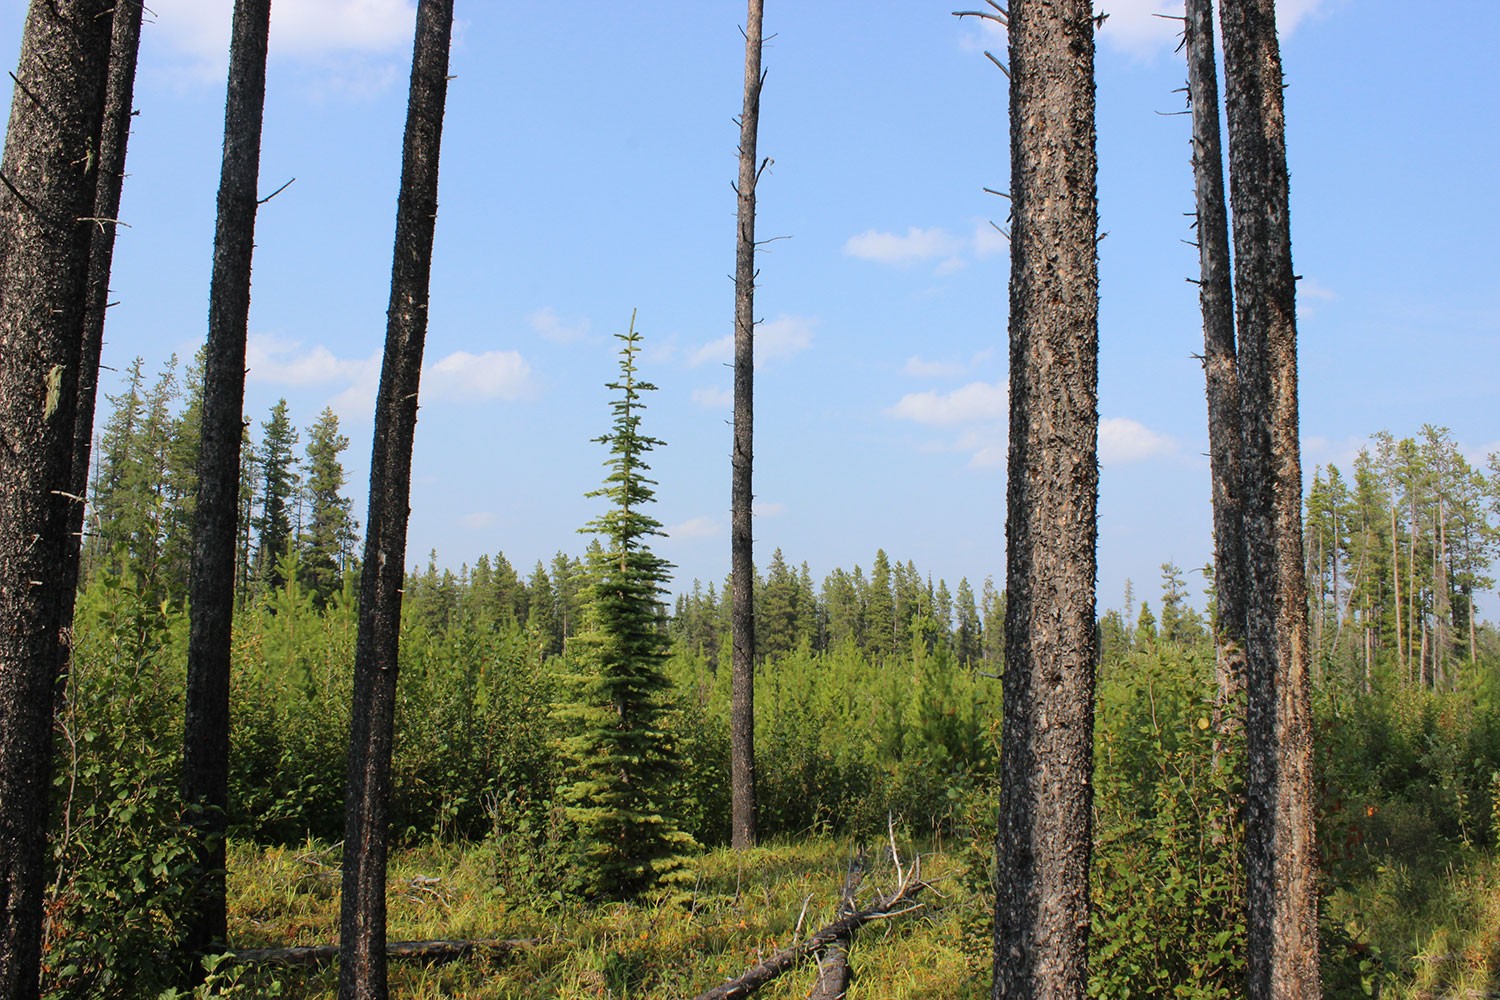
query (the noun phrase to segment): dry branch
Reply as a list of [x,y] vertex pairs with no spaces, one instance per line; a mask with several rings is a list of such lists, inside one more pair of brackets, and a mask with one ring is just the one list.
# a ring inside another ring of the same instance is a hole
[[[485,939],[481,940],[438,940],[388,943],[386,952],[388,959],[433,962],[450,961],[476,953],[501,955],[535,946],[537,939]],[[227,964],[259,965],[270,964],[305,966],[325,964],[336,959],[339,953],[339,945],[305,946],[238,950],[227,953],[225,960]]]
[[[806,1000],[839,1000],[846,995],[852,977],[848,953],[850,942],[848,937],[837,938],[817,955],[819,974],[818,979]],[[841,897],[839,916],[844,917],[857,911],[856,894],[864,872],[865,857],[863,851],[851,859]]]
[[893,892],[885,896],[877,896],[868,907],[842,915],[800,943],[784,949],[735,978],[697,996],[694,1000],[733,1000],[751,995],[760,988],[814,955],[824,951],[838,941],[850,939],[855,931],[866,924],[895,917],[918,909],[923,905],[914,898],[927,886],[920,876],[920,858],[915,858],[909,870],[905,870]]

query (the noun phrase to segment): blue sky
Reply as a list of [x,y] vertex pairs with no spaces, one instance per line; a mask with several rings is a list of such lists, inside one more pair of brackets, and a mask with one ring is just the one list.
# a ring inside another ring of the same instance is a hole
[[[559,549],[582,551],[577,529],[600,510],[582,495],[599,484],[616,342],[635,308],[647,341],[643,375],[657,384],[645,428],[669,444],[654,455],[664,555],[678,565],[678,586],[724,578],[728,564],[728,467],[735,156],[743,54],[741,2],[555,3],[458,1],[429,336],[416,448],[408,565],[435,549],[449,567],[501,550],[524,572]],[[777,547],[820,579],[836,566],[870,565],[876,547],[950,582],[1003,578],[1006,246],[989,224],[1005,207],[981,189],[1009,184],[1005,80],[981,53],[1005,40],[951,16],[952,0],[771,0],[760,152],[774,161],[760,187],[760,236],[781,236],[761,256],[756,430],[759,564]],[[1462,0],[1442,19],[1387,0],[1301,0],[1281,5],[1299,303],[1304,467],[1346,462],[1374,430],[1414,436],[1423,423],[1447,424],[1472,461],[1500,447],[1495,388],[1500,339],[1492,230],[1500,211],[1492,40],[1500,31],[1500,6]],[[353,442],[346,461],[362,521],[372,407],[383,335],[413,8],[409,0],[275,0],[261,190],[297,181],[261,209],[257,234],[246,413],[258,422],[282,395],[303,428],[331,404]],[[1126,577],[1155,605],[1160,562],[1200,567],[1211,550],[1200,327],[1192,272],[1188,120],[1178,115],[1184,74],[1166,1],[1103,0],[1098,66],[1101,244],[1101,399],[1100,608],[1121,606]],[[191,355],[204,336],[230,0],[154,0],[144,39],[105,365]],[[0,50],[16,53],[25,3],[3,0]]]

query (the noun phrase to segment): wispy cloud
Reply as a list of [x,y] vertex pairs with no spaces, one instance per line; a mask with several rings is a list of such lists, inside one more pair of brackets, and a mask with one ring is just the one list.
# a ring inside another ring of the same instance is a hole
[[[319,70],[313,87],[317,96],[363,96],[386,87],[399,76],[392,64],[362,58],[372,54],[395,55],[410,46],[416,9],[411,0],[277,0],[272,9],[270,52],[271,58],[290,57]],[[191,75],[221,77],[226,69],[233,0],[154,0],[149,7],[156,16],[158,34],[172,50],[188,60]]]
[[[300,341],[263,333],[250,336],[247,346],[247,379],[254,382],[302,388],[325,387],[335,391],[330,403],[341,416],[368,418],[373,411],[380,370],[380,351],[365,358],[340,358],[323,344],[307,345]],[[459,401],[527,399],[534,390],[530,366],[518,352],[494,351],[476,354],[459,350],[428,365],[423,375],[422,398]]]
[[[1003,467],[1007,458],[1008,392],[1004,383],[970,382],[949,392],[928,391],[907,394],[885,412],[890,416],[930,427],[948,429],[954,436],[938,446],[939,450],[970,454],[969,466],[977,468]],[[1099,431],[1099,453],[1102,464],[1120,465],[1174,455],[1179,449],[1173,439],[1129,418],[1114,417],[1101,420]]]
[[[784,315],[756,326],[754,339],[755,367],[759,370],[765,363],[787,360],[809,349],[812,345],[817,320],[807,317]],[[690,355],[688,364],[695,367],[707,363],[729,363],[733,358],[734,343],[732,333],[703,345]]]
[[475,355],[463,350],[445,356],[430,366],[425,377],[425,388],[434,396],[445,399],[478,400],[516,400],[528,398],[534,390],[530,366],[517,351],[490,351]]
[[[1103,0],[1096,4],[1096,12],[1110,15],[1097,34],[1100,43],[1140,58],[1149,58],[1163,52],[1170,52],[1177,44],[1182,28],[1183,5],[1181,0]],[[1276,11],[1278,34],[1284,41],[1308,18],[1325,14],[1338,0],[1279,0]]]
[[932,259],[952,257],[963,249],[963,242],[941,227],[926,228],[910,227],[904,235],[871,229],[847,239],[843,248],[845,255],[882,263],[903,265]]
[[1008,394],[1005,385],[983,382],[973,382],[949,392],[927,391],[907,394],[887,411],[889,415],[929,426],[953,426],[981,421],[1002,421],[1006,419],[1008,408]]
[[902,374],[916,378],[953,378],[961,376],[988,361],[994,354],[993,349],[986,349],[976,352],[968,361],[950,360],[928,360],[915,355],[907,359],[902,368]]
[[683,540],[696,540],[712,538],[721,535],[722,525],[718,520],[707,515],[703,515],[669,526],[665,529],[668,537]]
[[705,408],[716,409],[729,408],[732,404],[732,394],[730,390],[720,387],[704,387],[695,389],[691,392],[691,398],[694,403]]
[[1171,455],[1177,452],[1178,446],[1172,438],[1154,431],[1137,421],[1122,417],[1113,417],[1100,420],[1098,445],[1101,464],[1110,465],[1123,465]]
[[943,227],[911,227],[903,234],[872,229],[851,237],[844,243],[843,252],[853,258],[894,266],[905,266],[936,261],[936,273],[940,275],[956,272],[967,267],[971,259],[990,257],[1009,248],[1005,238],[987,219],[975,219],[968,235],[953,232]]
[[558,344],[567,344],[575,342],[586,336],[591,328],[591,321],[586,318],[567,320],[562,319],[551,306],[546,306],[532,312],[525,319],[532,330],[545,339]]
[[479,511],[463,515],[460,519],[462,526],[469,530],[479,530],[490,526],[497,522],[497,516],[491,511]]

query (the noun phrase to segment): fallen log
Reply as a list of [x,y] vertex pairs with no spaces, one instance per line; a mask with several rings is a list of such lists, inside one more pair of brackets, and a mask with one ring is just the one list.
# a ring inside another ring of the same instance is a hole
[[733,1000],[751,995],[755,991],[809,958],[827,949],[838,940],[851,938],[853,933],[868,923],[889,919],[920,909],[924,905],[914,899],[927,885],[920,879],[920,858],[914,860],[909,871],[902,869],[900,859],[895,857],[899,884],[888,896],[877,896],[868,907],[843,915],[825,926],[800,943],[785,948],[737,977],[698,995],[694,1000]]
[[[842,937],[836,939],[817,955],[819,973],[818,978],[806,1000],[841,1000],[846,996],[852,977],[849,955],[850,938]],[[851,859],[843,889],[838,913],[841,918],[856,912],[856,894],[863,875],[865,857],[863,850]]]
[[[391,942],[387,945],[387,957],[394,960],[408,960],[430,962],[446,962],[477,953],[500,955],[536,946],[538,939],[487,939],[483,940],[443,940]],[[338,959],[339,945],[305,946],[235,950],[225,954],[224,963],[248,965],[271,964],[306,966],[323,964]]]

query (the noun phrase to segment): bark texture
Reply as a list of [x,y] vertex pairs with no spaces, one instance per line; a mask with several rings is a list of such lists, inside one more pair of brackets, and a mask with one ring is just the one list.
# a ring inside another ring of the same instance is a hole
[[741,851],[756,843],[756,791],[753,688],[756,651],[754,608],[753,515],[753,425],[755,237],[756,189],[758,180],[757,143],[760,95],[764,79],[761,68],[763,0],[748,0],[744,86],[739,154],[735,298],[734,418],[732,464],[731,578],[733,582],[731,600],[732,659],[731,750],[732,847]]
[[1216,605],[1215,631],[1217,696],[1215,729],[1221,740],[1242,730],[1244,713],[1246,582],[1243,524],[1240,405],[1228,217],[1224,180],[1212,0],[1186,0],[1184,36],[1188,67],[1188,91],[1192,120],[1197,229],[1200,263],[1200,297],[1204,334],[1204,353],[1212,488]]
[[[83,335],[78,376],[70,494],[70,552],[65,571],[69,576],[66,591],[75,592],[79,577],[85,505],[79,498],[86,497],[103,335],[133,107],[133,93],[144,8],[138,0],[117,0],[114,10],[102,132],[99,145],[98,174],[93,217]],[[71,623],[71,609],[66,620]]]
[[[193,553],[190,574],[190,615],[182,783],[184,800],[194,812],[196,884],[186,921],[183,949],[190,958],[226,941],[225,812],[228,803],[230,670],[236,530],[238,522],[244,378],[271,0],[236,0],[232,26],[223,148],[210,294]],[[197,961],[189,966],[191,979],[199,977]]]
[[1292,268],[1281,66],[1273,0],[1224,0],[1221,7],[1228,123],[1243,426],[1247,563],[1246,856],[1250,1000],[1303,1000],[1320,996],[1315,849],[1313,830],[1307,611],[1301,524],[1302,497],[1298,429],[1294,274]]
[[54,698],[67,644],[63,631],[71,605],[71,576],[64,571],[70,551],[71,475],[84,308],[97,182],[97,167],[111,34],[110,0],[54,0],[32,3],[25,25],[0,176],[0,998],[32,998],[38,993]]
[[1010,436],[1008,468],[1006,657],[997,879],[993,996],[1005,1000],[1081,1000],[1085,995],[1089,918],[1088,879],[1091,839],[1096,559],[1098,282],[1093,23],[1089,0],[1016,0],[1009,6],[1011,143],[1013,217],[1010,292]]
[[454,7],[453,0],[420,0],[417,12],[410,94],[405,132],[386,342],[376,406],[366,538],[361,580],[348,772],[342,885],[339,992],[340,1000],[383,1000],[387,996],[385,879],[400,617],[417,397],[427,327],[431,266],[437,207],[438,175]]

